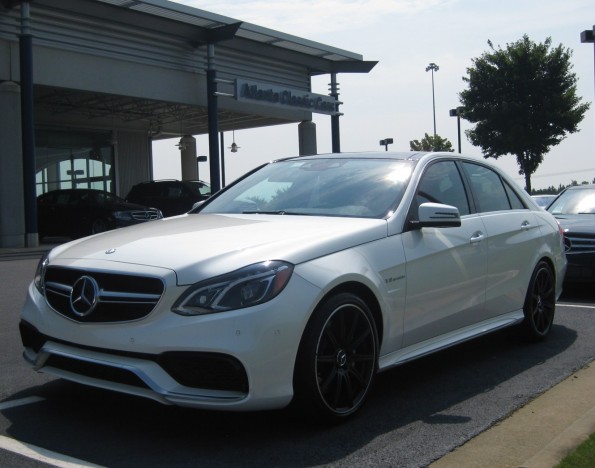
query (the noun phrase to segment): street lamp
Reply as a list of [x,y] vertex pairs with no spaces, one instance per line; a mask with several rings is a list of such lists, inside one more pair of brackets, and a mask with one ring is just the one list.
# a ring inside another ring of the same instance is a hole
[[595,59],[595,27],[594,25],[592,30],[588,30],[582,31],[580,35],[582,44],[583,43],[593,43],[594,45],[594,61]]
[[436,64],[432,62],[426,68],[426,72],[431,71],[432,79],[432,92],[433,114],[434,136],[435,139],[436,135],[436,121],[435,104],[434,83],[434,72],[436,72],[439,70],[439,66]]
[[461,153],[461,132],[460,119],[463,108],[461,107],[457,107],[457,108],[449,110],[449,115],[452,117],[457,117],[457,124],[458,144],[458,152]]
[[393,143],[393,138],[385,138],[387,139],[380,140],[379,144],[382,146],[385,146],[385,151],[388,151],[388,145]]
[[200,180],[199,163],[201,162],[205,162],[207,161],[207,157],[206,155],[196,156],[197,164],[197,180]]

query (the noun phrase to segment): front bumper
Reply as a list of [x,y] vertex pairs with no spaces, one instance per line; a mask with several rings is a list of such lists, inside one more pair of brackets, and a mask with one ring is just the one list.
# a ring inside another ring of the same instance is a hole
[[595,252],[585,253],[576,253],[566,252],[567,263],[567,268],[565,278],[565,282],[572,283],[595,283]]
[[25,359],[35,370],[88,385],[149,398],[161,403],[200,408],[239,410],[256,410],[286,407],[293,397],[293,371],[301,335],[320,290],[294,273],[283,293],[271,301],[255,307],[222,313],[191,317],[184,317],[171,312],[169,307],[185,289],[170,283],[155,311],[141,320],[115,323],[79,323],[56,313],[34,286],[30,286],[21,317],[21,331]]

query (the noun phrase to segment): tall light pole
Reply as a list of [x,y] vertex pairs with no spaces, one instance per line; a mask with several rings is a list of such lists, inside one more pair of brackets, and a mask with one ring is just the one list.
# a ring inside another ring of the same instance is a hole
[[436,136],[436,122],[435,103],[434,82],[434,72],[436,72],[439,70],[439,66],[436,64],[432,62],[426,68],[426,72],[431,71],[432,79],[432,92],[433,114],[434,137],[435,138]]
[[[595,57],[595,27],[594,25],[592,30],[586,30],[582,32],[581,32],[580,36],[582,44],[583,43],[593,43],[594,45],[594,57]],[[595,58],[594,58],[594,62],[595,62]]]

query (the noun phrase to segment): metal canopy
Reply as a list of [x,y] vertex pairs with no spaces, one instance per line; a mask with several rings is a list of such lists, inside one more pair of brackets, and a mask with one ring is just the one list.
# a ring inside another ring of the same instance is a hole
[[[364,61],[359,54],[326,45],[235,19],[165,0],[31,0],[32,4],[50,10],[71,12],[82,18],[106,18],[111,23],[125,26],[132,24],[147,31],[159,31],[188,43],[192,47],[202,47],[209,43],[231,40],[224,45],[238,52],[265,56],[271,59],[303,66],[311,76],[324,74],[345,73],[367,73],[376,65],[376,61]],[[173,131],[176,123],[184,121],[184,133],[203,134],[207,131],[207,107],[195,106],[69,89],[35,85],[35,106],[39,113],[46,113],[50,115],[69,114],[83,115],[97,122],[108,122],[117,119],[128,124],[140,121],[158,123],[157,127],[171,129],[161,137],[174,135]],[[259,127],[284,123],[281,119],[245,113],[219,110],[218,115],[222,130]],[[2,0],[2,4],[8,8],[18,6],[21,2],[17,0]]]
[[[209,42],[209,30],[238,23],[239,20],[165,0],[59,0],[34,0],[35,4],[50,8],[57,8],[83,15],[106,17],[115,22],[140,24],[146,29],[163,31],[173,36],[183,37],[196,46]],[[234,37],[238,39],[244,39],[264,46],[276,48],[287,54],[296,53],[302,56],[300,63],[307,64],[313,75],[325,73],[340,72],[356,73],[361,72],[369,72],[377,62],[363,62],[362,55],[249,23],[242,22]],[[138,20],[138,14],[143,15],[142,24]],[[341,67],[336,66],[341,63]]]

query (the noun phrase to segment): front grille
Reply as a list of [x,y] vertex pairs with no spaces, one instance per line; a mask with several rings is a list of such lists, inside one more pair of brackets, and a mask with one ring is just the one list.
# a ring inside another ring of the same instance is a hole
[[159,219],[160,217],[158,211],[149,210],[147,211],[133,211],[131,214],[132,218],[138,221],[146,221],[150,220]]
[[[109,322],[119,322],[135,320],[147,316],[154,308],[159,301],[164,290],[164,284],[161,279],[150,277],[123,274],[105,273],[60,267],[48,267],[44,277],[45,293],[46,300],[52,309],[64,316],[78,322],[88,323]],[[96,303],[87,314],[82,314],[73,308],[73,287],[82,277],[89,277],[97,284]]]
[[581,233],[565,233],[566,243],[566,252],[572,254],[595,253],[595,235],[591,234]]

